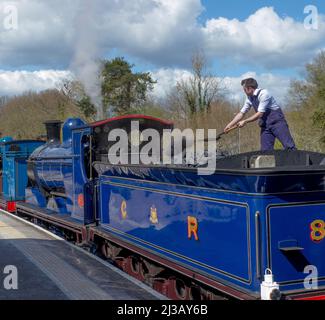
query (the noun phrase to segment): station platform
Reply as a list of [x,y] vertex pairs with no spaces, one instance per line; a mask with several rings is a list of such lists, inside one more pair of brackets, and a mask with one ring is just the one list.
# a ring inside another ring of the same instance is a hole
[[[125,274],[115,267],[75,246],[74,246],[42,229],[0,210],[0,300],[160,300],[165,298],[150,288]],[[13,266],[17,268],[18,282],[18,289],[7,290],[5,284],[8,279],[4,269],[8,266]]]

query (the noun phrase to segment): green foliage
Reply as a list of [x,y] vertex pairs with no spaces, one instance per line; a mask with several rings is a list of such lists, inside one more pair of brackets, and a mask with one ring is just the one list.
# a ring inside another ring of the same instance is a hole
[[134,73],[131,69],[135,66],[130,64],[122,58],[116,58],[112,60],[106,60],[103,62],[102,81],[102,92],[104,107],[107,111],[108,107],[112,107],[114,113],[119,115],[124,114],[131,113],[133,108],[142,106],[147,101],[147,93],[153,89],[153,85],[156,83],[151,77],[150,73]]
[[[136,73],[132,71],[133,66],[122,58],[116,58],[111,60],[104,60],[102,63],[101,73],[99,76],[101,81],[102,99],[105,115],[108,109],[114,114],[119,115],[134,113],[137,110],[148,106],[147,99],[148,93],[153,89],[153,85],[156,83],[151,77],[150,73]],[[85,117],[91,121],[95,118],[97,112],[96,107],[92,102],[90,98],[86,93],[85,89],[82,83],[78,81],[74,81],[66,80],[63,84],[61,92],[76,104]]]
[[91,118],[95,116],[96,114],[96,108],[91,102],[91,101],[90,97],[86,96],[80,99],[82,100],[77,101],[77,105],[85,116],[87,118]]
[[[291,105],[295,111],[297,111],[303,114],[301,118],[301,126],[305,128],[307,123],[309,127],[305,130],[301,130],[297,134],[298,136],[302,135],[304,141],[310,137],[310,140],[316,140],[317,143],[325,143],[325,64],[325,51],[321,51],[312,62],[306,65],[306,73],[305,80],[301,81],[296,81],[292,83],[290,93],[292,97]],[[309,143],[305,143],[310,149],[312,141]]]
[[60,92],[62,95],[66,97],[66,100],[71,102],[77,106],[85,118],[87,120],[91,122],[95,120],[96,114],[97,112],[96,108],[92,102],[90,97],[86,95],[85,89],[82,83],[78,81],[74,80],[73,81],[69,80],[65,80],[62,85]]
[[323,134],[320,140],[324,145],[325,143],[325,137],[324,133],[325,129],[325,107],[319,107],[315,112],[313,116],[313,120],[316,125],[322,130]]

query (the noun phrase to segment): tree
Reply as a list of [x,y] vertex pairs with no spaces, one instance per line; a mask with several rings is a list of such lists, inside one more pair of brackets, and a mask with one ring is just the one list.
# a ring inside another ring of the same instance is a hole
[[325,142],[325,136],[324,132],[325,128],[325,51],[322,51],[315,59],[312,63],[307,65],[307,71],[309,76],[308,79],[310,83],[311,81],[313,91],[312,89],[313,94],[310,99],[315,106],[316,110],[313,115],[313,120],[316,126],[323,130],[323,135],[321,139],[324,144]]
[[297,110],[312,115],[313,125],[320,129],[322,131],[320,140],[325,144],[325,136],[324,132],[325,126],[325,51],[321,51],[312,62],[306,65],[306,74],[304,80],[296,81],[292,82],[290,91],[291,97],[291,103],[295,108]]
[[207,64],[206,59],[203,53],[199,52],[193,55],[192,60],[192,66],[191,75],[186,79],[178,81],[175,87],[171,91],[168,96],[169,102],[172,112],[186,121],[186,119],[194,118],[196,114],[204,114],[206,115],[210,112],[212,104],[218,100],[221,96],[221,88],[220,81],[214,75],[207,71]]
[[190,75],[177,82],[167,95],[166,99],[169,109],[174,116],[174,119],[181,122],[183,126],[192,126],[196,127],[198,125],[197,121],[201,118],[207,118],[211,112],[211,109],[214,104],[224,101],[224,97],[223,95],[224,91],[221,87],[221,83],[215,75],[208,71],[207,64],[204,54],[201,52],[196,52],[192,58],[192,69]]
[[87,118],[93,118],[96,114],[97,111],[95,106],[94,105],[91,101],[90,97],[85,95],[85,96],[78,101],[77,100],[77,105],[85,116]]
[[70,117],[75,117],[82,118],[82,114],[79,109],[73,101],[69,99],[58,90],[52,89],[54,90],[47,90],[39,93],[31,92],[25,93],[19,96],[13,97],[9,100],[7,104],[0,108],[0,126],[3,136],[11,136],[16,139],[35,139],[40,136],[45,134],[45,129],[44,122],[50,120],[59,120],[64,121]]
[[153,86],[156,82],[152,79],[150,73],[134,73],[131,69],[135,66],[130,64],[122,58],[119,57],[111,60],[106,60],[103,62],[102,81],[102,91],[104,110],[112,107],[115,114],[128,114],[135,108],[141,107],[146,101],[148,92],[152,91]]
[[10,99],[8,96],[1,96],[0,99],[0,107],[4,106]]
[[97,111],[95,106],[91,101],[91,97],[87,96],[83,85],[81,82],[74,80],[74,81],[65,79],[61,85],[61,89],[60,92],[77,106],[78,106],[80,110],[83,114],[85,118],[91,121],[95,120],[95,118]]

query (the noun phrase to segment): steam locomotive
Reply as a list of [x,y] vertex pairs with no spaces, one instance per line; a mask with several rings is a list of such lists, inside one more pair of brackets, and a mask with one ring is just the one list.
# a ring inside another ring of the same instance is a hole
[[[216,169],[215,174],[200,176],[194,166],[182,165],[111,164],[107,153],[113,143],[107,138],[113,129],[123,129],[132,141],[132,122],[138,121],[140,133],[147,129],[156,129],[161,135],[165,130],[173,130],[172,122],[141,115],[131,115],[88,124],[79,119],[69,119],[63,124],[57,121],[47,122],[48,142],[32,141],[0,141],[3,193],[0,203],[7,209],[61,235],[77,244],[101,255],[134,277],[146,283],[172,299],[188,300],[227,299],[324,299],[325,281],[325,261],[322,255],[325,251],[325,154],[301,151],[254,152],[216,159]],[[316,286],[307,286],[308,270],[316,270]],[[126,150],[128,158],[132,156],[132,150]]]

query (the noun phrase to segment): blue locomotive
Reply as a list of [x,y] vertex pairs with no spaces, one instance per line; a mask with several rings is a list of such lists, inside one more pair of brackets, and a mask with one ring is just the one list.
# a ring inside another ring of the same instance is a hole
[[[139,115],[131,115],[88,124],[78,119],[67,119],[62,130],[62,142],[60,136],[61,122],[47,122],[48,142],[38,147],[28,158],[28,182],[25,192],[25,202],[17,202],[17,214],[27,217],[62,234],[68,239],[98,250],[105,257],[136,278],[149,284],[172,299],[258,299],[265,298],[276,299],[280,297],[296,299],[322,298],[325,291],[325,261],[322,256],[325,246],[325,154],[301,151],[255,152],[217,159],[215,174],[199,176],[195,167],[183,165],[137,165],[111,164],[108,155],[112,142],[107,138],[113,129],[123,128],[132,141],[132,122],[138,121],[140,132],[154,127],[160,134],[173,128],[172,122]],[[312,276],[317,285],[308,286],[311,270],[317,272]],[[132,150],[124,150],[128,157],[132,157]],[[273,278],[264,274],[273,272]]]

